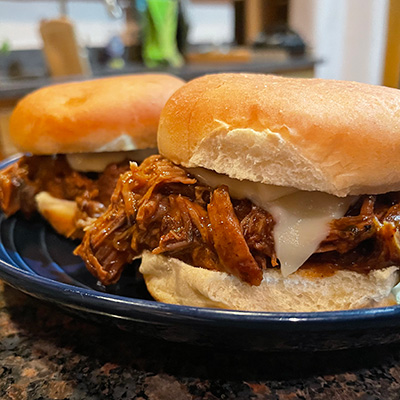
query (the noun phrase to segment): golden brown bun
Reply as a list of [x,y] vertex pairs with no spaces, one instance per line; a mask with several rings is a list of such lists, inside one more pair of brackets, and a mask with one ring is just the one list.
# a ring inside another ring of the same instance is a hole
[[87,217],[84,219],[78,217],[78,211],[77,202],[70,200],[60,199],[52,196],[48,192],[42,191],[35,196],[35,199],[38,211],[57,232],[62,235],[69,238],[77,238],[81,239],[83,237],[85,228],[94,222],[95,218]]
[[168,101],[161,115],[158,137],[160,153],[175,162],[186,167],[204,167],[237,178],[272,184],[326,192],[341,196],[350,194],[379,193],[400,189],[400,90],[352,82],[315,79],[303,79],[251,74],[221,74],[205,76],[191,81],[178,90]]
[[55,198],[46,192],[40,192],[35,197],[35,199],[39,213],[43,216],[58,233],[67,237],[73,237],[73,238],[82,236],[83,230],[77,228],[75,222],[75,218],[77,211],[77,205],[75,201]]
[[300,270],[288,277],[284,278],[279,270],[268,270],[264,272],[264,278],[260,286],[252,286],[227,273],[207,270],[202,268],[195,268],[177,259],[145,252],[143,255],[140,270],[143,275],[150,294],[158,301],[174,304],[193,306],[253,311],[292,312],[308,312],[342,310],[386,306],[397,304],[391,290],[397,283],[399,279],[399,271],[397,267],[391,267],[381,270],[376,270],[366,274],[343,270],[322,278],[305,273]]
[[143,74],[122,76],[54,85],[42,88],[24,97],[17,105],[11,116],[10,123],[10,137],[20,151],[38,154],[115,151],[133,150],[139,148],[156,147],[156,134],[161,111],[169,96],[184,83],[181,79],[166,74]]

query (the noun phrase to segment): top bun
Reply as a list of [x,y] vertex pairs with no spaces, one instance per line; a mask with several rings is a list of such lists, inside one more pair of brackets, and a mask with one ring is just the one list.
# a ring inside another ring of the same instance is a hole
[[11,116],[10,125],[10,137],[20,151],[41,154],[116,151],[125,151],[152,147],[156,147],[156,134],[161,111],[165,103],[175,90],[185,83],[179,78],[164,74],[143,74],[141,75],[130,75],[54,85],[42,88],[24,97],[17,105]]
[[363,194],[376,194],[400,189],[400,90],[354,82],[313,79],[304,79],[252,74],[218,74],[201,77],[186,84],[169,99],[161,115],[158,137],[159,152],[176,163],[189,167],[204,167],[236,178],[312,191],[321,191],[340,196]]

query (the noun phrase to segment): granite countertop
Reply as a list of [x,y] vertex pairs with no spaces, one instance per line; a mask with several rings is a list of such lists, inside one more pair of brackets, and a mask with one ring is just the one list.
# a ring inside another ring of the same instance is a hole
[[45,399],[147,399],[151,400],[174,399],[283,399],[288,400],[303,399],[400,399],[400,344],[395,344],[364,349],[318,353],[257,353],[233,352],[215,348],[199,347],[167,342],[90,323],[67,313],[57,307],[30,297],[0,282],[0,398],[6,400]]

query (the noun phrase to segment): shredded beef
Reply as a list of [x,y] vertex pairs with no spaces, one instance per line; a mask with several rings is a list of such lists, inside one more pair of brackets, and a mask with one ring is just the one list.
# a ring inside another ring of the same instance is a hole
[[237,276],[244,281],[254,285],[259,285],[262,280],[262,271],[250,251],[245,239],[238,219],[236,215],[226,186],[222,186],[213,191],[210,203],[207,208],[209,216],[214,246],[221,262],[227,272]]
[[[241,231],[240,224],[226,189],[212,192],[210,188],[199,184],[182,169],[160,156],[154,156],[145,160],[140,167],[132,166],[130,171],[122,176],[114,192],[111,205],[105,214],[94,223],[85,235],[81,245],[75,250],[84,260],[90,271],[105,284],[111,284],[118,280],[124,266],[138,256],[145,250],[150,250],[157,254],[164,254],[178,258],[197,267],[230,272],[253,284],[259,284],[263,274],[252,256]],[[116,217],[121,222],[116,230],[113,225]],[[232,243],[227,246],[227,234],[231,234]],[[124,246],[116,246],[116,242],[127,244]],[[229,225],[222,226],[221,221]],[[220,197],[224,198],[222,206]]]
[[323,253],[335,250],[336,251],[342,254],[346,253],[355,248],[362,242],[375,236],[379,228],[380,223],[374,212],[375,196],[363,196],[361,206],[358,215],[347,215],[342,218],[334,220],[331,223],[330,232],[328,236],[320,245],[316,253]]
[[389,193],[384,195],[372,196],[362,196],[355,208],[359,215],[354,215],[354,209],[349,212],[342,218],[331,221],[330,235],[321,243],[317,252],[308,259],[308,265],[328,264],[334,267],[366,272],[372,270],[400,264],[400,239],[399,235],[400,207],[398,193]]
[[[160,156],[151,156],[139,166],[132,165],[130,171],[121,176],[111,200],[111,204],[107,211],[93,224],[85,235],[81,244],[75,252],[83,258],[89,270],[105,284],[115,283],[119,278],[124,266],[140,255],[145,250],[152,250],[158,254],[169,254],[193,265],[205,268],[217,269],[218,261],[211,242],[210,224],[203,200],[199,201],[195,198],[208,197],[202,192],[195,189],[196,180],[188,176],[186,172]],[[114,224],[117,218],[119,224]]]
[[[268,267],[275,267],[279,266],[275,252],[273,236],[273,230],[275,223],[272,217],[266,210],[256,206],[249,201],[245,201],[241,200],[235,207],[235,211],[241,221],[240,224],[245,240],[252,254],[259,265],[264,269]],[[249,207],[247,212],[243,214],[242,207]]]
[[[200,183],[180,167],[158,155],[147,158],[140,166],[132,165],[129,171],[120,177],[107,210],[87,231],[82,242],[74,252],[82,257],[90,271],[105,285],[117,282],[124,267],[146,250],[174,257],[196,267],[228,272],[253,285],[261,283],[263,269],[280,266],[276,256],[273,236],[274,220],[268,212],[246,200],[231,199],[227,187],[212,189]],[[400,196],[395,193],[376,196],[362,196],[350,208],[344,217],[332,221],[329,235],[302,268],[324,265],[334,269],[342,268],[366,271],[395,264],[400,265],[400,240],[398,230],[400,218]]]
[[[119,180],[109,208],[90,228],[85,235],[81,244],[75,252],[82,257],[90,271],[105,285],[117,282],[124,266],[140,255],[145,250],[178,258],[196,267],[228,272],[251,284],[259,285],[262,279],[262,267],[267,265],[267,259],[276,259],[273,248],[272,227],[259,220],[264,217],[272,221],[268,213],[261,209],[257,209],[246,200],[236,201],[233,206],[226,186],[213,191],[208,187],[200,184],[182,169],[160,156],[152,156],[144,161],[141,166],[132,166],[130,172],[125,173]],[[260,237],[266,239],[264,245],[257,245],[254,241]],[[250,247],[243,235],[243,228],[248,236]]]
[[99,217],[106,209],[110,203],[110,199],[120,174],[129,169],[129,162],[109,165],[103,173],[95,177],[89,177],[72,169],[63,155],[55,156],[23,156],[0,173],[0,206],[4,213],[8,216],[20,211],[28,218],[36,211],[35,195],[42,191],[46,191],[54,197],[62,199],[76,201],[78,208],[76,219],[77,228],[82,228],[85,223]]

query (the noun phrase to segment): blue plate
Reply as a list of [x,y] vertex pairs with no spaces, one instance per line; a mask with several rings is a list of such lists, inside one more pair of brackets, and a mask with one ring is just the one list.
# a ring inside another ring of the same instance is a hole
[[[293,350],[330,350],[390,343],[400,340],[400,306],[335,312],[296,313],[243,312],[172,305],[156,302],[151,299],[137,270],[138,265],[133,264],[126,268],[119,283],[107,289],[97,284],[96,280],[86,269],[81,260],[72,253],[78,243],[59,236],[39,216],[27,222],[20,214],[7,219],[0,213],[0,278],[16,288],[37,298],[56,304],[77,315],[101,323],[112,324],[124,330],[131,330],[171,341],[238,349],[270,351]],[[16,159],[0,162],[0,168],[4,168]]]

